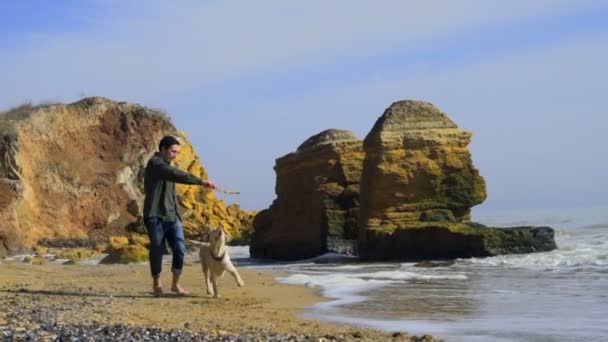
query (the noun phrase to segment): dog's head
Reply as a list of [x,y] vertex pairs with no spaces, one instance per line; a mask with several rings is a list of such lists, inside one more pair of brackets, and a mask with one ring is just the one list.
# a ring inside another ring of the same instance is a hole
[[221,228],[210,229],[208,233],[209,241],[210,243],[214,245],[218,244],[225,245],[227,239],[227,235],[223,227],[219,227]]

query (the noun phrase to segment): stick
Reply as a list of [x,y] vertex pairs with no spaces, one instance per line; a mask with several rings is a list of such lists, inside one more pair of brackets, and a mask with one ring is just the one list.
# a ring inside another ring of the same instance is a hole
[[232,195],[237,195],[241,193],[238,191],[230,191],[222,189],[216,186],[214,190],[221,192],[225,194]]

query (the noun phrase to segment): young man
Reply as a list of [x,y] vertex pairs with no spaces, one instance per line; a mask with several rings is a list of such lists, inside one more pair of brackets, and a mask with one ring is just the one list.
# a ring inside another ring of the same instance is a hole
[[214,189],[216,185],[211,181],[203,180],[191,174],[178,169],[170,165],[180,151],[181,147],[179,141],[171,136],[164,136],[159,143],[159,151],[152,156],[148,162],[145,170],[144,187],[145,194],[144,207],[144,221],[150,240],[149,252],[151,273],[153,280],[153,292],[155,296],[163,296],[162,286],[159,278],[162,266],[163,244],[166,238],[171,248],[173,256],[172,266],[173,278],[171,290],[179,295],[189,295],[188,291],[179,285],[179,280],[182,272],[185,248],[184,234],[180,215],[177,208],[177,198],[175,192],[175,183],[199,185],[207,186]]

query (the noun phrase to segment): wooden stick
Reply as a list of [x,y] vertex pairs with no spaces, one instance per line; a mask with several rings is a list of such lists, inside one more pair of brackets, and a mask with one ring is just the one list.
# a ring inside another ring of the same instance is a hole
[[214,190],[221,192],[225,194],[232,195],[237,195],[241,193],[238,191],[230,191],[222,189],[216,186]]

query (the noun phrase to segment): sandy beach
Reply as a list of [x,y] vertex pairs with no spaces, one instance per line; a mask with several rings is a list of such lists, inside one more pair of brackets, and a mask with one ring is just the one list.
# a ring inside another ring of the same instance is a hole
[[[304,308],[316,302],[327,300],[308,288],[277,283],[274,279],[281,274],[245,269],[239,270],[247,286],[239,289],[230,277],[226,276],[220,282],[222,298],[214,299],[207,295],[202,288],[202,272],[197,264],[186,266],[182,283],[192,294],[188,297],[177,297],[170,294],[162,298],[152,298],[148,265],[30,265],[17,262],[4,262],[0,268],[0,336],[8,340],[22,340],[31,335],[36,340],[53,340],[59,337],[83,334],[92,340],[104,340],[98,333],[103,330],[108,334],[116,333],[115,339],[145,340],[146,333],[165,333],[171,339],[192,340],[290,340],[294,341],[351,340],[378,341],[383,340],[406,341],[432,341],[430,336],[410,337],[404,332],[386,333],[354,326],[334,324],[302,319],[298,317]],[[170,272],[164,272],[162,277],[165,293],[170,288]],[[79,327],[79,332],[71,331],[69,327]],[[96,332],[87,334],[87,329]]]

